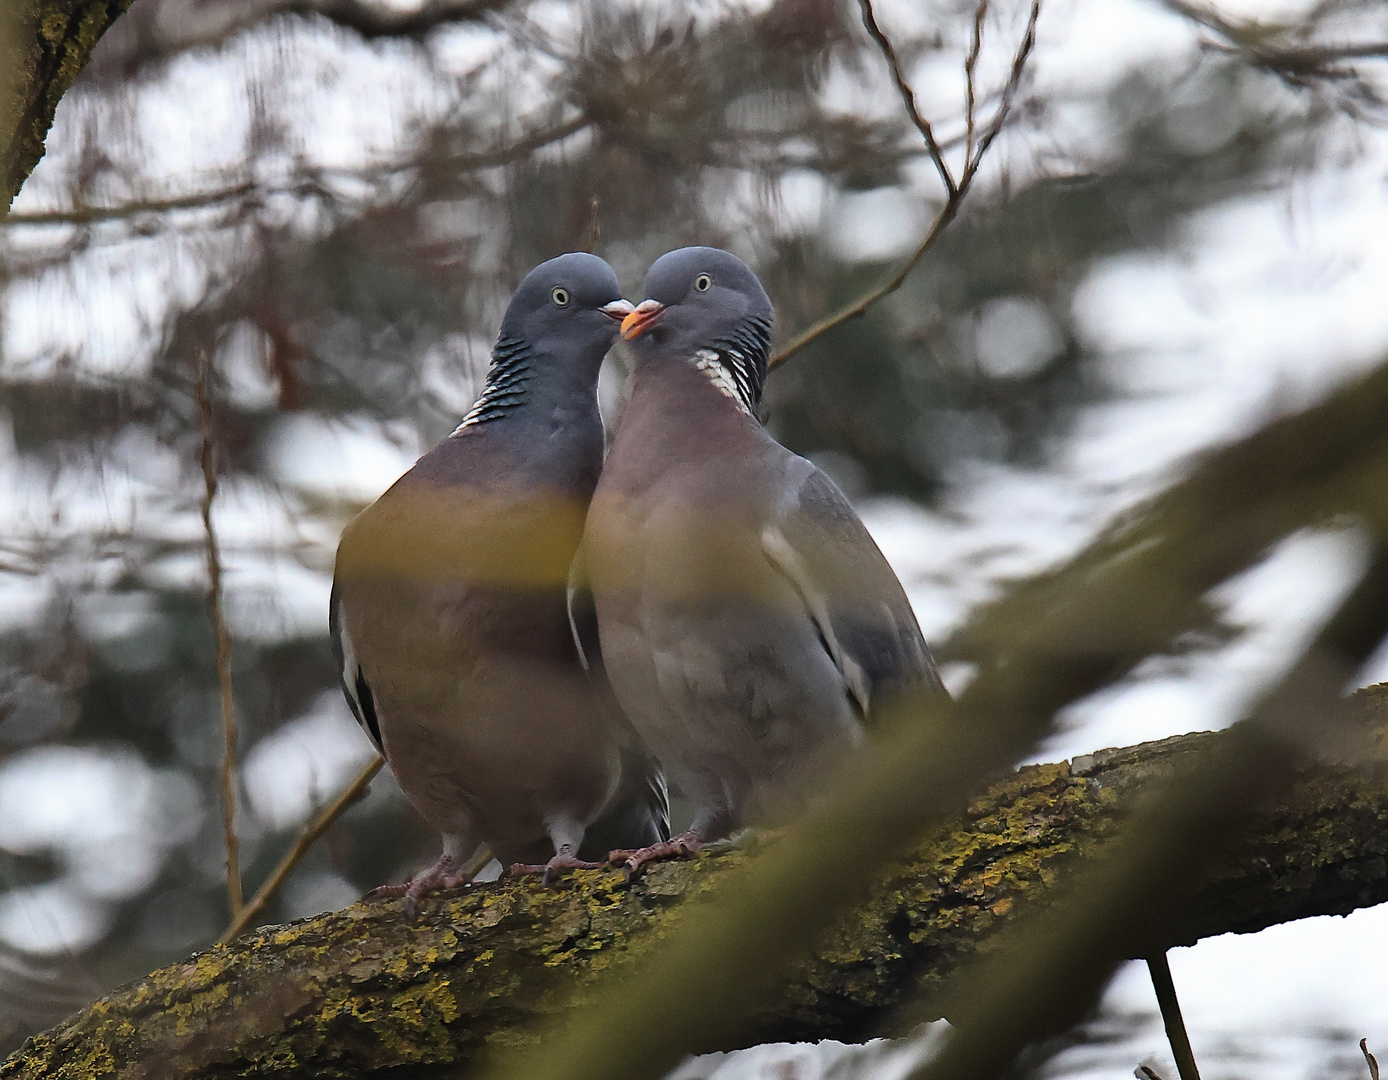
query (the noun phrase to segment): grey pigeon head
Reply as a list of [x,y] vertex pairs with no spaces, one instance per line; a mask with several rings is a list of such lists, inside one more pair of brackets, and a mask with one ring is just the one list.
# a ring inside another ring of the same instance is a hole
[[501,324],[499,341],[524,340],[539,352],[569,352],[576,346],[585,355],[599,349],[598,361],[614,342],[619,322],[632,308],[622,297],[617,278],[607,262],[588,253],[568,253],[539,264],[524,278],[511,299]]
[[527,403],[578,401],[594,390],[602,360],[615,341],[620,321],[634,309],[621,295],[617,278],[608,264],[599,257],[585,253],[567,253],[538,265],[523,279],[506,308],[482,394],[454,433],[455,437],[485,422],[516,412]]
[[756,276],[744,262],[725,250],[707,247],[689,247],[666,253],[651,266],[642,285],[645,298],[622,324],[622,336],[631,342],[640,360],[660,358],[687,360],[703,359],[713,354],[732,378],[744,405],[755,413],[765,379],[774,308]]

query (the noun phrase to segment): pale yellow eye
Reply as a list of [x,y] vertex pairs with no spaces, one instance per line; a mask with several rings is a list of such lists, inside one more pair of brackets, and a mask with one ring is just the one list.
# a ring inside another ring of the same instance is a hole
[[569,291],[562,287],[555,287],[552,291],[551,296],[553,303],[557,306],[562,307],[567,306],[570,302],[570,296]]
[[708,290],[712,284],[711,277],[707,274],[701,274],[695,279],[694,286],[697,291],[703,292]]

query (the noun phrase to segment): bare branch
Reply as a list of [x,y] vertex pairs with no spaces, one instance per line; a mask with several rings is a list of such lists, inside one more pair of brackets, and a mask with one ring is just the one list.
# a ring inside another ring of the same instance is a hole
[[1180,1080],[1201,1080],[1182,1015],[1167,955],[1164,951],[1147,958],[1147,963],[1167,1035],[1172,1049]]
[[302,184],[279,187],[264,187],[255,183],[247,182],[196,193],[162,199],[139,200],[115,206],[78,206],[68,210],[42,211],[12,214],[0,222],[4,226],[45,225],[81,225],[104,221],[136,217],[145,214],[167,213],[185,209],[197,209],[253,196],[285,193],[304,194]]
[[965,61],[965,88],[966,92],[965,113],[966,128],[965,145],[965,164],[973,160],[973,152],[975,137],[975,73],[982,46],[983,28],[990,0],[980,0],[976,8],[973,21],[971,46]]
[[850,319],[861,315],[880,300],[896,291],[957,215],[977,173],[980,164],[1010,113],[1026,64],[1035,44],[1035,31],[1042,0],[1033,0],[1024,36],[1014,56],[1010,74],[994,116],[984,133],[957,186],[944,161],[931,127],[917,112],[912,92],[902,79],[894,50],[872,17],[871,0],[860,0],[869,29],[887,57],[913,120],[927,142],[931,156],[945,181],[949,195],[918,246],[890,277],[852,302],[813,324],[771,356],[769,367],[774,368],[819,337]]
[[210,360],[206,349],[198,349],[196,395],[202,431],[200,462],[205,486],[201,507],[205,539],[208,579],[207,600],[208,614],[215,639],[217,672],[225,747],[220,773],[222,814],[226,848],[226,886],[231,914],[236,917],[244,905],[235,826],[236,804],[236,752],[237,730],[230,661],[231,641],[224,617],[222,601],[222,570],[211,510],[218,488],[213,456],[214,426],[210,384]]
[[768,366],[773,369],[788,359],[794,354],[829,331],[852,318],[863,314],[876,303],[899,288],[922,258],[933,246],[957,214],[962,201],[961,195],[957,192],[945,204],[918,246],[892,276],[851,303],[821,319],[799,334],[772,356]]
[[341,792],[304,826],[298,837],[251,899],[232,914],[233,918],[217,941],[222,944],[234,939],[250,926],[304,855],[318,839],[322,837],[343,812],[362,797],[371,781],[384,765],[384,758],[376,755]]
[[1011,111],[1025,71],[1026,63],[1035,45],[1035,33],[1041,7],[1041,0],[1033,0],[1022,40],[1014,56],[1009,75],[993,119],[979,141],[975,155],[966,166],[965,183],[971,182],[986,154],[1004,125]]
[[441,26],[460,21],[475,20],[508,4],[511,0],[429,0],[413,10],[396,8],[390,5],[354,0],[289,0],[280,4],[274,13],[289,13],[321,17],[339,25],[353,30],[364,38],[395,37],[421,38]]
[[859,0],[864,26],[886,59],[899,93],[906,107],[909,117],[922,136],[944,184],[949,197],[953,198],[957,191],[957,186],[936,139],[931,125],[920,112],[916,102],[914,92],[905,78],[894,48],[877,23],[872,5],[872,0]]

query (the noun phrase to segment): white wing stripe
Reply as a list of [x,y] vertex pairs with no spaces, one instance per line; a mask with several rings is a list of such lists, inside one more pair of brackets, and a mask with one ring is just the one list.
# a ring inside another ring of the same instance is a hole
[[870,683],[861,665],[844,651],[833,628],[826,599],[820,591],[814,588],[809,569],[803,558],[795,551],[779,528],[768,526],[763,529],[761,540],[764,551],[772,563],[786,578],[800,595],[828,648],[831,657],[864,715],[868,712],[870,697]]

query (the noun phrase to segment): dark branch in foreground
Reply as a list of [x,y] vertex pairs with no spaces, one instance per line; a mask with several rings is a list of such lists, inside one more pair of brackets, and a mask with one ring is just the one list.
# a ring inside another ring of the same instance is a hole
[[59,101],[90,58],[92,50],[107,28],[131,4],[128,0],[42,0],[38,2],[0,5],[0,221],[4,217],[18,190],[42,156],[46,138]]
[[[398,901],[358,904],[342,912],[262,930],[130,984],[25,1045],[0,1068],[0,1080],[93,1076],[146,1077],[151,1062],[165,1078],[297,1076],[378,1077],[399,1066],[452,1063],[469,1073],[488,1048],[526,1042],[528,1029],[563,1015],[573,997],[588,998],[614,984],[681,921],[703,917],[701,899],[731,869],[757,857],[755,852],[733,852],[656,868],[630,887],[615,872],[582,872],[550,891],[525,880],[472,887],[432,903],[417,925],[404,921]],[[937,986],[1025,915],[1044,911],[1060,886],[1108,854],[1147,785],[1166,783],[1216,736],[1191,735],[1060,763],[1029,767],[985,792],[958,822],[937,833],[875,884],[865,905],[830,930],[736,1038],[696,1049],[725,1049],[772,1039],[849,1039],[896,1033],[922,1013],[896,1007]],[[1318,914],[1341,914],[1388,899],[1388,777],[1323,765],[1304,772],[1288,792],[1190,874],[1189,888],[1131,930],[1129,956]],[[1388,692],[1372,690],[1359,695],[1379,732],[1388,718]]]

